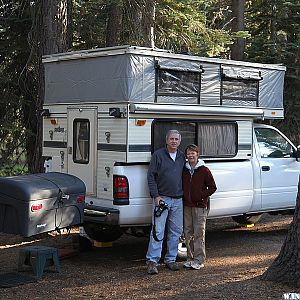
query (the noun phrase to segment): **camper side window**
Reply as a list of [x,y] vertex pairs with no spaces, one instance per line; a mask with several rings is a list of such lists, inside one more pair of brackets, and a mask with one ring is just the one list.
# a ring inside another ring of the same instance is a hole
[[180,148],[184,150],[188,144],[194,143],[200,146],[202,157],[213,157],[224,158],[236,156],[238,149],[238,127],[236,122],[214,122],[194,121],[182,120],[184,121],[166,120],[154,120],[152,124],[152,151],[154,151],[165,146],[165,136],[169,129],[176,129],[182,134],[182,139]]
[[281,134],[274,130],[269,128],[255,128],[255,132],[260,151],[261,157],[266,158],[286,158],[293,157],[293,148],[292,146]]
[[[156,86],[156,101],[163,103],[163,102],[168,103],[184,103],[195,104],[199,103],[200,95],[200,87],[201,73],[199,72],[187,71],[179,70],[161,69],[157,69],[156,77],[157,81]],[[184,99],[181,98],[184,97]]]
[[222,78],[221,91],[221,105],[242,106],[258,106],[258,102],[259,82],[256,80],[237,79],[227,78]]
[[233,157],[237,154],[238,148],[238,138],[237,131],[238,133],[237,123],[233,122],[215,122],[217,123],[209,122],[198,123],[198,144],[201,150],[202,156],[213,157]]
[[75,119],[73,125],[73,161],[77,163],[88,164],[89,160],[90,130],[90,125],[89,120],[83,119]]

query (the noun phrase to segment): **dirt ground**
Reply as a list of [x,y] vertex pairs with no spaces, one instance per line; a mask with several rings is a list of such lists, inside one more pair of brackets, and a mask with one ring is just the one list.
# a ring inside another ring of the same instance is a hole
[[[145,257],[148,242],[146,238],[138,238],[128,235],[124,235],[109,248],[95,248],[86,252],[78,252],[72,256],[61,259],[62,273],[46,272],[39,281],[11,288],[0,288],[0,299],[166,299],[231,299],[263,299],[282,299],[283,293],[292,292],[300,292],[289,287],[275,283],[261,281],[260,276],[266,269],[278,254],[287,232],[292,216],[273,216],[265,215],[257,226],[251,228],[239,227],[229,218],[208,221],[206,242],[207,252],[207,260],[204,268],[200,270],[189,270],[183,269],[183,261],[179,262],[181,270],[177,272],[173,272],[165,268],[162,263],[159,267],[159,275],[150,275],[146,274]],[[69,235],[56,236],[45,234],[33,238],[27,239],[12,235],[0,234],[0,274],[10,272],[17,272],[18,253],[21,247],[32,245],[54,246],[60,249],[71,249],[75,238],[78,234],[74,232]],[[31,270],[23,273],[32,275]]]

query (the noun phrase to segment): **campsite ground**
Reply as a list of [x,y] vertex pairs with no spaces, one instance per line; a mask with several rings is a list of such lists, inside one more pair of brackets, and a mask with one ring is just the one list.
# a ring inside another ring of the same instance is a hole
[[[208,221],[207,238],[207,261],[204,268],[198,271],[182,269],[183,261],[179,263],[181,267],[180,272],[173,272],[164,268],[163,263],[159,267],[159,274],[154,276],[147,275],[144,256],[147,248],[147,239],[125,235],[108,248],[94,248],[87,252],[79,252],[72,256],[61,260],[62,271],[60,274],[53,272],[46,272],[40,281],[10,288],[0,288],[0,299],[166,299],[200,299],[204,300],[213,299],[253,299],[257,300],[276,299],[282,299],[283,294],[289,292],[298,292],[293,288],[275,283],[261,281],[260,276],[278,254],[287,232],[287,228],[291,221],[292,216],[273,216],[265,215],[259,224],[252,228],[239,227],[229,218]],[[61,249],[71,249],[78,233],[74,232],[70,235],[55,236],[44,234],[34,238],[26,239],[16,236],[4,234],[0,234],[0,274],[10,272],[17,272],[18,255],[20,248],[30,245],[39,245],[52,246]],[[30,271],[24,274],[32,275]]]

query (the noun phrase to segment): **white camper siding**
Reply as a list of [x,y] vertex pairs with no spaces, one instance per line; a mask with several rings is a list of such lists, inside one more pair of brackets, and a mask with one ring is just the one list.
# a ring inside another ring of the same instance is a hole
[[[139,118],[139,119],[129,119],[128,140],[128,150],[127,161],[128,163],[133,162],[149,162],[151,158],[151,129],[152,119]],[[144,120],[146,121],[145,125],[141,126],[137,124],[139,120],[141,121]]]
[[[99,119],[98,120],[98,144],[103,145],[103,144],[112,145],[125,145],[126,147],[127,129],[127,119],[109,118],[101,118]],[[109,140],[107,137],[107,133],[111,133],[110,134]],[[100,149],[101,151],[101,147],[100,145]]]
[[204,63],[203,66],[204,73],[202,73],[201,78],[200,104],[203,105],[220,105],[220,87],[221,83],[220,78],[220,69],[219,65],[215,64],[208,64]]
[[126,158],[126,152],[101,151],[98,151],[97,156],[98,163],[97,172],[97,197],[103,199],[113,199],[113,170],[115,162],[125,162]]
[[[50,141],[67,142],[67,118],[65,117],[63,118],[60,117],[56,118],[51,118],[51,119],[55,119],[58,123],[55,125],[51,124],[51,123],[50,118],[45,118],[44,120],[43,127],[43,141]],[[53,132],[53,136],[51,139],[51,135],[50,132]]]
[[52,161],[45,164],[45,170],[50,171],[63,172],[67,172],[67,117],[55,117],[51,118],[56,120],[57,124],[51,124],[50,118],[45,118],[43,125],[43,142],[42,155],[45,157],[51,157]]
[[246,120],[248,121],[237,121],[238,125],[238,152],[236,158],[239,159],[248,159],[252,157],[252,128],[253,124],[251,120]]

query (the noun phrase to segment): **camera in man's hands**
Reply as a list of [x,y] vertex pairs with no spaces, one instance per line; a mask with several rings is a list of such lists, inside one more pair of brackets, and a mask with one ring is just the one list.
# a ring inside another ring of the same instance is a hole
[[164,210],[168,209],[168,205],[162,200],[160,200],[159,203],[159,205],[155,207],[155,212],[154,210],[155,217],[160,217]]

